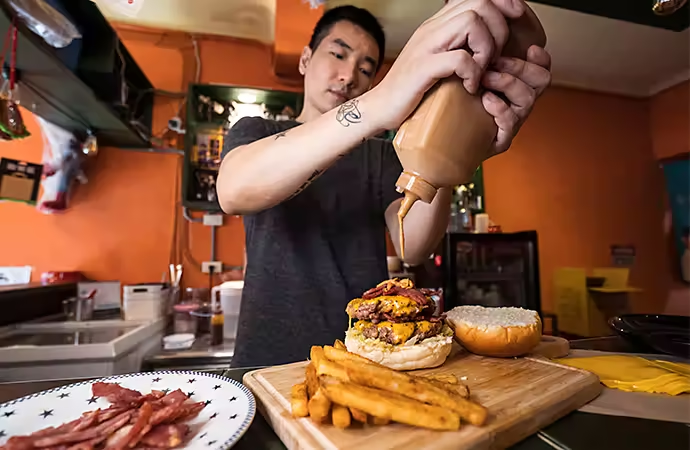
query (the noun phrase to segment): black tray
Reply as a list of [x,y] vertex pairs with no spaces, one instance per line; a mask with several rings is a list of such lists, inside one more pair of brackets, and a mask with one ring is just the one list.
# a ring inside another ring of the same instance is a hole
[[613,330],[642,352],[650,352],[667,354],[683,358],[690,359],[690,317],[686,316],[662,315],[630,314],[611,318],[609,324]]

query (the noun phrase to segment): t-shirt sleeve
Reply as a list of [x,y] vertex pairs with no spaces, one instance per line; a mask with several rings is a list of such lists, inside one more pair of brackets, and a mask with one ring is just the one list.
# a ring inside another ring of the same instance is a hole
[[225,138],[221,157],[223,158],[232,150],[240,146],[248,144],[261,139],[269,135],[270,133],[264,119],[260,117],[243,117],[234,124],[229,130]]
[[402,197],[402,194],[397,192],[395,184],[403,169],[391,142],[386,140],[387,141],[383,141],[382,156],[382,175],[381,180],[382,196],[384,211],[394,201]]

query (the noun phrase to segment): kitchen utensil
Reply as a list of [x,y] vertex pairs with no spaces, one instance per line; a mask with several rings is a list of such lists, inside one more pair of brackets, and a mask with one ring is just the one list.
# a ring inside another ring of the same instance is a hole
[[209,401],[198,416],[188,422],[194,434],[186,445],[176,448],[187,450],[224,450],[234,445],[249,427],[255,415],[255,400],[250,391],[238,382],[215,374],[189,371],[158,371],[120,375],[94,380],[90,380],[37,393],[0,405],[0,411],[4,412],[0,437],[0,447],[12,436],[28,434],[50,426],[56,426],[78,418],[85,412],[99,409],[104,410],[110,406],[110,402],[104,398],[92,397],[92,384],[96,382],[118,383],[123,387],[136,390],[143,394],[149,394],[153,388],[167,392],[179,389],[191,396],[192,401]]
[[625,339],[641,353],[662,353],[690,359],[690,317],[686,316],[638,314],[626,314],[611,318],[608,322],[609,326],[619,335]]
[[92,293],[85,297],[75,297],[63,300],[62,302],[64,315],[68,321],[86,321],[91,320],[93,314],[95,290]]
[[308,419],[294,419],[290,412],[291,386],[304,381],[307,361],[250,371],[243,378],[243,382],[254,394],[262,412],[285,445],[290,449],[308,448],[355,449],[365,445],[374,448],[418,449],[423,446],[437,450],[461,448],[467,450],[509,447],[597,397],[603,388],[596,376],[586,371],[556,364],[543,358],[489,358],[465,353],[457,348],[442,367],[414,372],[454,374],[468,385],[472,398],[489,408],[489,421],[482,427],[464,426],[458,431],[439,432],[398,424],[370,427],[364,429],[340,430],[330,425],[316,425]]

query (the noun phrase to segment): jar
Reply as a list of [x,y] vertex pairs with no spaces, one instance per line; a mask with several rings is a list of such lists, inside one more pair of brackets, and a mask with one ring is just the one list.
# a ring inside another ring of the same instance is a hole
[[197,337],[211,333],[211,319],[213,312],[211,305],[208,302],[199,306],[200,307],[189,314],[195,319],[196,323],[196,333],[195,333]]
[[181,303],[173,306],[173,325],[175,334],[188,334],[186,333],[196,334],[196,318],[191,314],[199,309],[199,305],[194,303]]

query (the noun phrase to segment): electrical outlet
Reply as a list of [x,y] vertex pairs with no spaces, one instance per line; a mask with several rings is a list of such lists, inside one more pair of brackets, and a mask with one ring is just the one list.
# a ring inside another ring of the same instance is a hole
[[216,275],[217,274],[221,273],[223,270],[223,266],[222,262],[218,261],[205,261],[207,262],[202,262],[202,272],[205,273],[210,273],[211,267],[213,267],[213,271]]
[[207,226],[222,226],[223,224],[223,216],[220,214],[205,214],[203,217],[203,224]]

